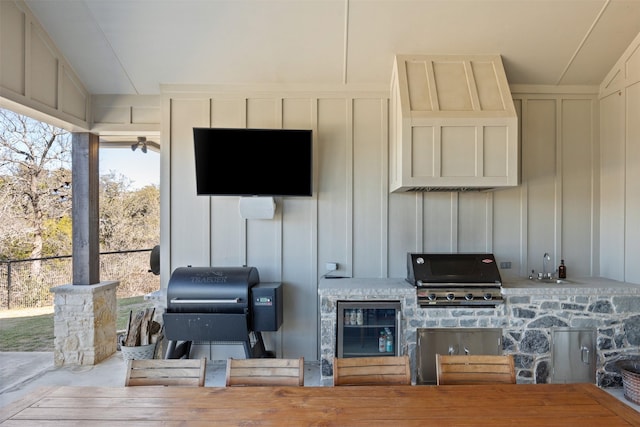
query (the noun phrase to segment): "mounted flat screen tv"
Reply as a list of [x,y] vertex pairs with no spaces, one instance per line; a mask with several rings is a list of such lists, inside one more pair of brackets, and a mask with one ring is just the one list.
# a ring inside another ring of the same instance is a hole
[[194,128],[195,165],[197,194],[213,196],[312,196],[312,131],[296,129],[254,129],[232,128]]

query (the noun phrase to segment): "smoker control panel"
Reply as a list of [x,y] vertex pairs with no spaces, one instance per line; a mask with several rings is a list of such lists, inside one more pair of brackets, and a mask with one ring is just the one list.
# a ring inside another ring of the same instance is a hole
[[273,298],[264,296],[263,297],[259,297],[255,298],[254,302],[254,306],[269,306],[273,305]]

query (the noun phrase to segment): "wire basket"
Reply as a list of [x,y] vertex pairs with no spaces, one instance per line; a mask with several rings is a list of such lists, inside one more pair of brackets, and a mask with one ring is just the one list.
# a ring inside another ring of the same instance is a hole
[[625,398],[636,404],[640,404],[640,361],[628,360],[617,362],[617,365],[622,376],[624,392]]
[[121,346],[121,350],[124,362],[133,359],[137,360],[142,359],[153,359],[154,357],[156,347],[156,343],[151,344],[139,346]]

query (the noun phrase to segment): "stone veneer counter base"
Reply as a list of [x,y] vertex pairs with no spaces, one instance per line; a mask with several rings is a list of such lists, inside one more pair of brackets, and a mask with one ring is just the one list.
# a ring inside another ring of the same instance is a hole
[[403,279],[357,278],[353,279],[324,279],[320,280],[318,292],[320,299],[320,345],[321,379],[324,385],[330,385],[333,375],[333,360],[335,356],[336,348],[337,314],[337,301],[383,301],[400,301],[402,313],[401,337],[400,342],[405,344],[401,350],[401,354],[410,354],[406,344],[412,340],[406,334],[408,326],[406,322],[413,314],[406,311],[416,306],[416,295],[415,288]]
[[337,300],[400,300],[402,307],[402,354],[408,354],[412,364],[412,375],[415,382],[416,330],[422,328],[503,328],[503,351],[514,356],[519,383],[551,383],[551,339],[553,328],[592,328],[596,331],[597,345],[596,384],[605,387],[622,387],[622,379],[614,362],[623,359],[640,357],[640,285],[626,283],[600,278],[570,278],[568,283],[550,283],[525,279],[505,279],[503,286],[504,303],[494,308],[472,308],[466,307],[422,308],[418,306],[414,287],[403,279],[356,278],[352,279],[322,279],[319,284],[321,335],[321,379],[328,383],[331,378],[336,345]]

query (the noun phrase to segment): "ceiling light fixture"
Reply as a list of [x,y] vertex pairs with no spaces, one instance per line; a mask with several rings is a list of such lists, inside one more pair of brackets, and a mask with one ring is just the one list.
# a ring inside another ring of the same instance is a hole
[[140,137],[137,137],[137,142],[131,145],[131,151],[135,151],[140,145],[142,153],[147,153],[147,146],[146,137],[142,136],[138,136]]

